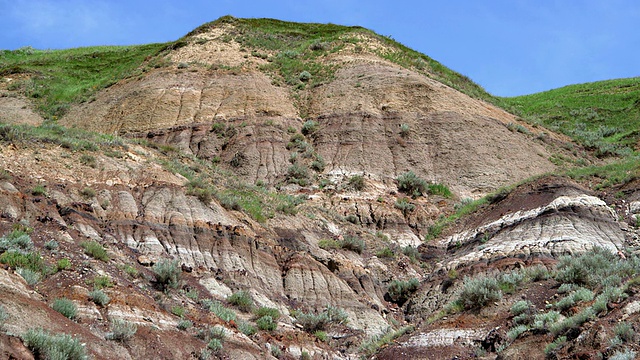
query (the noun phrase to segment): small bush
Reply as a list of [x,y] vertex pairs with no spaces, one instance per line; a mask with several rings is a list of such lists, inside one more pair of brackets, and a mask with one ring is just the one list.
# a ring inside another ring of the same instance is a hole
[[56,250],[59,246],[58,242],[54,240],[50,240],[46,242],[45,241],[44,247],[48,250],[53,251],[51,250]]
[[306,136],[312,134],[318,130],[318,123],[315,121],[311,120],[307,120],[303,125],[301,129],[302,134]]
[[447,198],[451,198],[453,195],[449,188],[445,185],[437,183],[433,184],[428,184],[427,187],[428,193],[434,195],[438,195]]
[[397,209],[401,210],[404,216],[408,215],[406,214],[415,210],[415,205],[411,203],[410,202],[408,198],[404,197],[397,200],[396,201],[394,205]]
[[323,249],[327,250],[332,249],[337,249],[341,247],[341,245],[340,241],[328,239],[322,239],[318,242],[318,246]]
[[83,247],[85,253],[90,256],[94,258],[105,262],[109,261],[109,257],[104,247],[99,243],[95,241],[89,241],[87,242],[83,242],[79,244]]
[[217,317],[224,321],[228,322],[232,320],[236,321],[235,320],[237,316],[235,312],[231,309],[227,309],[223,304],[218,301],[212,301],[209,305],[209,310],[214,313]]
[[84,154],[80,156],[79,160],[81,164],[94,168],[97,166],[97,162],[94,156],[86,154]]
[[356,191],[360,191],[364,190],[365,186],[365,181],[364,176],[360,175],[354,175],[349,178],[348,183],[348,187]]
[[231,295],[226,300],[231,304],[237,307],[242,311],[247,312],[251,311],[253,306],[253,300],[251,296],[247,291],[243,290],[236,292]]
[[545,354],[549,355],[553,353],[563,347],[566,343],[567,339],[565,336],[561,336],[551,343],[546,346],[544,350]]
[[39,253],[35,252],[24,253],[16,251],[7,251],[0,255],[0,262],[9,266],[13,268],[24,268],[29,269],[35,272],[39,272],[43,275],[47,273],[47,268],[42,258]]
[[153,265],[152,269],[157,283],[161,286],[163,290],[167,290],[169,288],[176,288],[178,285],[181,272],[181,269],[177,260],[169,260],[163,259]]
[[388,300],[401,306],[406,302],[413,293],[417,290],[419,286],[419,281],[414,278],[406,281],[393,280],[390,284],[387,290],[387,296],[385,296]]
[[130,277],[135,278],[139,276],[139,271],[134,267],[130,265],[126,264],[122,266],[122,268]]
[[635,336],[635,332],[633,328],[632,324],[631,324],[627,322],[620,322],[615,326],[614,331],[615,335],[623,342],[633,342]]
[[342,309],[330,306],[327,306],[322,312],[317,314],[311,313],[306,313],[299,311],[295,313],[296,322],[302,326],[304,330],[310,333],[313,333],[319,330],[325,330],[326,326],[331,323],[342,324],[346,324],[348,321],[348,316]]
[[277,328],[277,324],[271,316],[267,315],[264,316],[259,318],[256,322],[257,327],[261,330],[268,331],[273,331]]
[[636,352],[630,349],[623,349],[625,350],[620,350],[615,352],[610,358],[609,356],[609,360],[632,360],[636,359]]
[[278,346],[272,345],[271,348],[271,355],[276,358],[279,359],[282,355],[282,351]]
[[278,309],[267,307],[261,307],[257,309],[256,308],[255,313],[256,317],[259,318],[265,316],[271,316],[273,320],[277,321],[280,317],[281,315]]
[[405,138],[409,136],[410,132],[410,128],[408,124],[404,123],[400,125],[400,133],[401,137]]
[[416,175],[411,171],[409,171],[403,174],[402,174],[396,178],[398,185],[398,190],[413,196],[419,196],[425,193],[427,189],[427,182]]
[[533,305],[530,301],[526,300],[521,300],[516,302],[511,306],[510,310],[513,315],[516,316],[529,311],[532,309]]
[[567,296],[558,301],[554,306],[561,310],[566,310],[574,306],[576,303],[584,301],[590,301],[594,299],[594,294],[591,290],[584,288],[579,288],[574,291]]
[[71,262],[69,259],[65,258],[58,260],[56,264],[56,268],[59,270],[57,271],[64,270],[71,268]]
[[137,331],[137,325],[122,319],[113,319],[111,323],[111,332],[106,335],[106,340],[112,340],[120,342],[126,342],[134,336]]
[[319,340],[323,342],[326,342],[328,338],[327,332],[319,330],[315,332],[314,331],[314,336]]
[[361,254],[365,248],[365,244],[363,240],[356,236],[352,236],[348,235],[343,237],[345,238],[341,241],[341,247],[344,249],[356,252],[356,253]]
[[548,331],[551,326],[556,323],[561,319],[561,314],[556,311],[548,311],[550,312],[536,314],[533,321],[532,327],[538,330]]
[[311,74],[307,71],[302,71],[299,75],[298,77],[300,81],[305,82],[309,81],[311,78]]
[[402,250],[403,254],[410,258],[412,262],[413,262],[417,261],[420,257],[420,253],[417,248],[413,247],[413,246],[408,245],[402,248]]
[[31,194],[34,196],[45,196],[46,194],[46,188],[42,185],[37,185],[31,190]]
[[114,285],[109,276],[105,275],[103,276],[98,276],[94,277],[92,281],[91,281],[94,287],[94,289],[100,289],[113,287]]
[[105,294],[102,290],[96,289],[89,293],[89,297],[91,301],[95,303],[97,305],[104,306],[108,304],[110,300],[109,296]]
[[458,300],[465,309],[478,309],[502,298],[502,293],[496,278],[481,276],[482,277],[470,278],[465,278],[462,291],[458,298]]
[[80,191],[80,195],[81,195],[86,198],[90,199],[96,196],[96,191],[93,189],[89,187],[85,187]]
[[507,335],[511,341],[516,339],[523,333],[527,331],[528,331],[528,326],[524,325],[519,325],[513,328],[511,328],[508,332],[507,330]]
[[386,247],[376,252],[376,256],[380,258],[394,258],[395,256],[394,252],[388,247]]
[[11,251],[15,251],[23,253],[27,253],[33,249],[33,243],[30,236],[27,232],[20,230],[14,230],[8,234],[4,236],[0,237],[0,252]]
[[183,318],[186,312],[186,311],[184,307],[180,306],[175,306],[171,308],[171,313],[177,316]]
[[42,275],[38,272],[32,270],[28,268],[17,268],[16,271],[26,282],[29,285],[34,285],[40,281],[42,277]]
[[189,320],[183,319],[178,322],[177,328],[180,330],[186,330],[192,327],[193,325],[193,323]]
[[207,345],[207,348],[215,352],[220,351],[223,347],[222,342],[218,339],[214,338],[210,340]]
[[80,360],[88,359],[84,345],[78,339],[66,334],[50,334],[42,329],[30,329],[25,333],[21,337],[26,347],[39,359],[57,359]]
[[249,323],[242,321],[238,321],[237,326],[238,330],[247,336],[250,336],[254,335],[257,331],[255,327]]
[[75,320],[77,313],[77,307],[73,301],[65,298],[59,298],[55,299],[51,306],[52,309],[58,312],[64,316],[72,320]]
[[286,178],[287,176],[287,182],[297,184],[301,186],[305,186],[308,184],[309,172],[307,167],[298,163],[295,163],[288,168]]

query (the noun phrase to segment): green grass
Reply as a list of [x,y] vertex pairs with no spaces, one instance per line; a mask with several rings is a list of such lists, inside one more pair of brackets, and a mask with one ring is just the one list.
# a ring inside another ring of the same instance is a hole
[[531,123],[541,125],[555,131],[563,133],[569,136],[579,143],[595,151],[596,155],[628,154],[640,138],[640,77],[610,80],[583,84],[572,85],[544,92],[523,96],[501,99],[504,103],[506,108],[522,116]]
[[66,113],[71,104],[89,101],[96,92],[118,82],[119,80],[142,73],[145,64],[151,67],[159,65],[159,55],[172,44],[150,44],[135,46],[99,46],[60,50],[38,50],[30,48],[25,48],[12,51],[5,50],[0,52],[0,76],[5,76],[13,74],[28,74],[30,77],[17,85],[19,90],[35,102],[37,110],[47,119],[55,120]]

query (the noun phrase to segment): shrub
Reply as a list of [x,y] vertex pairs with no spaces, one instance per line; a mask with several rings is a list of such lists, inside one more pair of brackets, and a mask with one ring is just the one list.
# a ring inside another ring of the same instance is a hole
[[106,275],[102,276],[98,276],[94,277],[92,281],[95,290],[96,289],[109,288],[114,286],[113,282],[112,282],[110,277]]
[[298,77],[300,81],[306,82],[310,80],[311,78],[311,74],[307,71],[302,71],[299,75]]
[[348,321],[348,315],[341,309],[336,307],[328,306],[319,314],[310,313],[306,313],[299,311],[295,313],[296,322],[302,326],[304,330],[310,333],[313,333],[319,330],[324,330],[328,324],[332,323],[341,324],[346,324]]
[[277,321],[280,317],[281,315],[278,309],[267,307],[261,307],[257,309],[256,308],[255,313],[256,317],[259,318],[265,316],[271,316],[273,320]]
[[396,179],[398,183],[398,190],[413,196],[419,196],[425,193],[427,188],[427,182],[416,175],[411,171],[409,171],[400,175]]
[[29,329],[26,333],[21,336],[22,340],[27,348],[32,351],[36,358],[47,359],[57,359],[80,360],[88,359],[84,345],[76,338],[74,338],[67,334],[50,334],[42,329]]
[[557,350],[566,344],[567,339],[565,336],[561,336],[551,343],[546,346],[544,350],[545,354],[549,356],[549,355]]
[[178,285],[181,272],[181,269],[177,260],[169,260],[163,259],[153,265],[152,270],[154,274],[156,281],[161,286],[163,290],[167,290],[169,288],[176,288]]
[[17,268],[16,271],[26,282],[29,285],[34,285],[40,281],[42,277],[42,275],[38,272],[32,270],[28,268]]
[[343,237],[345,238],[341,241],[341,247],[344,249],[356,252],[356,253],[361,254],[365,247],[365,244],[363,240],[356,236],[352,236],[348,235]]
[[255,327],[249,323],[244,321],[238,321],[237,326],[238,330],[247,336],[251,336],[255,334],[257,331]]
[[356,191],[360,191],[364,190],[365,186],[365,180],[363,175],[354,175],[349,178],[348,183],[348,187]]
[[631,360],[636,359],[636,352],[630,349],[623,349],[625,350],[620,350],[615,352],[610,358],[609,356],[609,360]]
[[89,293],[89,297],[91,301],[92,301],[97,305],[104,306],[108,304],[110,300],[109,296],[105,294],[102,290],[96,289]]
[[318,246],[323,249],[327,250],[332,249],[337,249],[341,247],[341,245],[340,241],[328,239],[322,239],[318,242]]
[[405,138],[409,136],[410,132],[410,128],[408,124],[404,123],[400,125],[400,133],[401,137]]
[[561,317],[560,313],[556,311],[548,311],[550,312],[536,314],[533,321],[532,327],[539,330],[548,330],[550,326],[558,322]]
[[46,188],[42,185],[37,185],[31,190],[31,194],[34,196],[42,196],[46,195]]
[[80,192],[80,194],[84,197],[89,199],[95,197],[96,195],[96,191],[93,189],[89,187],[84,187]]
[[94,168],[98,165],[97,164],[95,157],[91,155],[85,154],[84,154],[80,156],[79,160],[81,164]]
[[54,250],[58,248],[59,246],[58,242],[54,240],[50,240],[46,242],[45,241],[44,247],[48,250]]
[[415,205],[409,202],[408,198],[403,197],[397,200],[396,201],[394,205],[397,209],[401,210],[404,216],[406,216],[408,212],[410,212],[414,210],[415,209]]
[[437,183],[433,184],[428,184],[427,187],[428,193],[434,195],[439,195],[446,198],[450,198],[453,196],[452,193],[449,188],[445,185]]
[[282,355],[282,350],[277,346],[272,345],[271,348],[271,355],[276,358],[279,359]]
[[496,278],[482,276],[474,278],[465,277],[462,291],[457,299],[465,309],[478,309],[487,305],[491,302],[496,301],[502,298],[502,293]]
[[237,307],[242,311],[247,312],[251,311],[253,304],[253,300],[251,296],[247,291],[243,290],[236,292],[231,295],[226,300],[231,304]]
[[416,248],[412,246],[408,245],[402,248],[402,250],[403,254],[410,258],[412,262],[414,262],[418,260],[420,256],[420,254],[417,248]]
[[555,305],[558,309],[562,310],[566,310],[570,308],[579,302],[584,301],[590,301],[594,299],[594,294],[591,290],[584,288],[579,288],[557,302]]
[[74,302],[66,298],[58,298],[51,304],[52,309],[58,312],[68,318],[72,320],[76,319],[77,313],[77,307]]
[[171,313],[182,318],[183,317],[184,317],[186,311],[184,307],[180,306],[175,306],[171,308]]
[[303,125],[301,129],[302,134],[306,136],[312,134],[318,130],[318,123],[315,121],[311,120],[307,120]]
[[409,298],[419,287],[419,281],[414,278],[406,281],[393,280],[390,284],[387,290],[386,298],[390,301],[399,305],[402,306]]
[[193,325],[193,323],[189,320],[183,319],[178,322],[177,328],[180,330],[187,330],[187,329],[192,327]]
[[511,328],[508,332],[507,330],[507,335],[512,341],[518,338],[520,335],[528,330],[528,326],[524,325],[519,325],[513,328]]
[[218,301],[212,301],[209,305],[209,310],[214,313],[217,317],[224,321],[228,322],[232,320],[235,320],[237,315],[236,314],[233,310],[225,308],[223,304]]
[[324,331],[319,330],[315,332],[314,331],[314,336],[319,340],[323,342],[326,342],[328,338],[327,333]]
[[30,236],[27,232],[20,230],[14,230],[6,235],[0,238],[0,252],[11,251],[15,251],[23,253],[27,253],[33,249],[33,243]]
[[301,186],[306,186],[308,183],[308,178],[309,176],[307,167],[298,163],[295,163],[288,168],[287,173],[287,182],[297,184]]
[[388,247],[386,247],[376,252],[376,256],[380,258],[391,258],[395,257],[395,255],[393,251]]
[[85,253],[90,256],[94,258],[105,262],[109,261],[109,257],[104,247],[99,243],[95,241],[89,241],[87,242],[83,242],[79,244],[83,247]]
[[501,274],[497,277],[498,285],[503,293],[513,293],[517,287],[524,281],[524,275],[519,271],[511,271],[513,272],[505,273]]
[[633,342],[635,336],[635,332],[632,325],[630,323],[626,322],[620,322],[615,326],[614,331],[615,335],[623,342]]
[[106,340],[112,340],[120,342],[126,342],[134,336],[137,331],[137,325],[122,319],[113,319],[111,323],[111,332],[106,335]]
[[267,315],[264,316],[259,318],[256,322],[256,324],[260,330],[270,331],[274,331],[277,327],[277,324],[271,316]]
[[513,315],[516,316],[529,311],[533,306],[533,305],[530,301],[526,300],[521,300],[516,302],[511,306],[510,310]]
[[210,340],[207,345],[207,348],[210,349],[215,352],[219,351],[223,348],[222,343],[219,339],[214,338]]
[[39,272],[44,275],[47,271],[47,269],[43,259],[42,258],[39,253],[35,252],[24,253],[16,251],[7,251],[0,255],[0,262],[9,266],[13,268],[24,268],[29,269],[35,272]]
[[551,274],[547,268],[541,265],[538,265],[526,268],[522,271],[525,277],[530,281],[534,282],[538,281],[545,280],[551,277]]
[[70,268],[71,266],[71,262],[69,259],[65,258],[58,260],[56,264],[56,268],[60,271],[61,270],[65,270]]

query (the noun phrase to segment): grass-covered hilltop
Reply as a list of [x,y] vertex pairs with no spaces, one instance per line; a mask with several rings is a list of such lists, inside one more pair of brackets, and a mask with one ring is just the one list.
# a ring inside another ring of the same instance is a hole
[[361,27],[287,22],[271,19],[242,19],[226,16],[201,26],[173,42],[126,46],[100,46],[61,50],[0,50],[0,358],[24,359],[396,359],[633,359],[640,350],[640,78],[608,80],[509,98],[491,95],[467,77],[391,39]]

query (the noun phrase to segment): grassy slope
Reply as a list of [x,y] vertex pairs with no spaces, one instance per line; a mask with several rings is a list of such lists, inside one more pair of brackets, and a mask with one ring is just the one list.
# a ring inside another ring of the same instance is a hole
[[530,95],[502,99],[509,108],[531,122],[542,125],[552,130],[566,134],[589,149],[595,150],[596,155],[628,155],[637,144],[640,139],[640,77],[603,81],[569,86]]
[[26,48],[13,51],[0,51],[0,76],[8,76],[18,74],[29,74],[29,79],[14,83],[16,87],[33,100],[39,112],[47,119],[54,120],[65,113],[71,104],[88,101],[94,93],[113,84],[122,79],[142,71],[141,65],[146,62],[152,66],[158,59],[157,55],[167,48],[169,44],[150,44],[146,45],[120,47],[110,46],[90,47],[62,50],[37,50],[30,48]]

